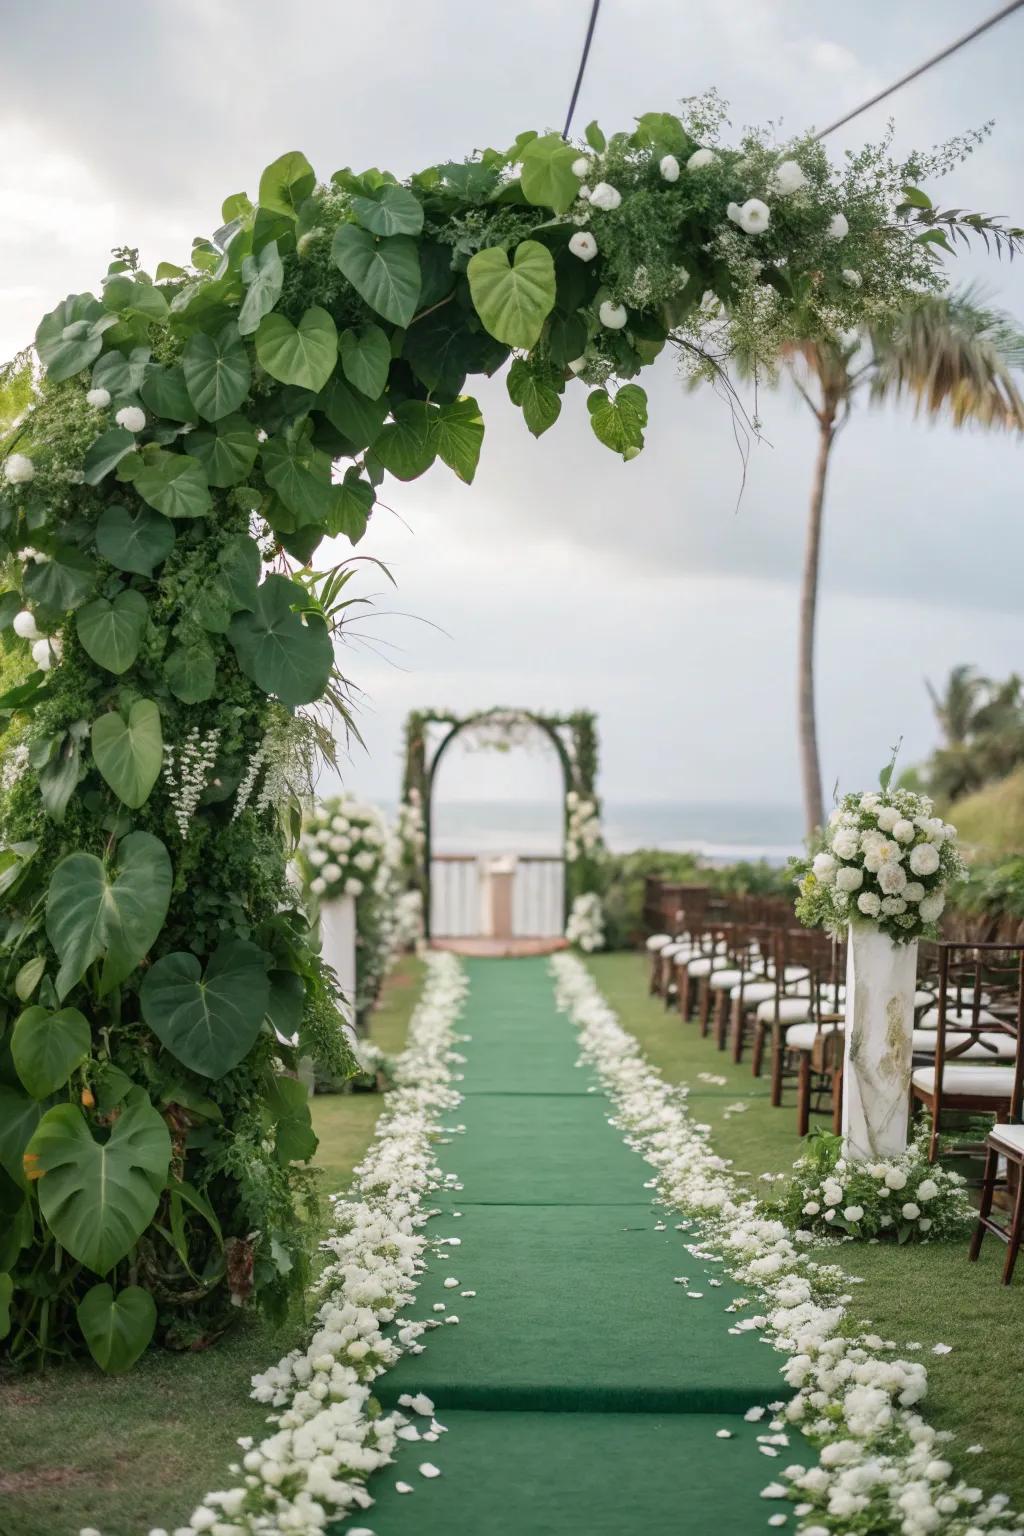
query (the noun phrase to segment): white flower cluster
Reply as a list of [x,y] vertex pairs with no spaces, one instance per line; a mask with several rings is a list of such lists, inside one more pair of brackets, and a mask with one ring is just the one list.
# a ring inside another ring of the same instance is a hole
[[823,1235],[830,1233],[868,1239],[878,1234],[903,1241],[960,1235],[975,1215],[961,1174],[928,1160],[926,1136],[920,1137],[897,1158],[855,1164],[835,1154],[826,1142],[823,1150],[803,1156],[795,1163],[792,1179],[779,1207],[790,1226]]
[[358,897],[377,879],[382,868],[389,872],[397,866],[400,856],[399,845],[378,808],[351,795],[346,795],[321,807],[306,820],[299,849],[300,863],[312,894],[319,899],[330,900],[345,894]]
[[301,772],[302,748],[306,740],[306,723],[302,715],[294,716],[282,708],[276,708],[260,743],[247,764],[236,791],[232,820],[237,820],[249,805],[256,785],[262,774],[262,783],[254,804],[254,811],[259,815],[270,809],[288,803],[293,782]]
[[932,933],[944,908],[946,887],[967,875],[958,851],[956,829],[935,815],[932,800],[903,788],[878,792],[847,794],[830,816],[823,848],[814,858],[800,888],[806,904],[801,916],[839,933],[851,922],[873,922],[898,942],[907,942]]
[[216,762],[221,731],[216,728],[202,733],[194,725],[188,731],[180,748],[176,750],[169,742],[164,744],[163,778],[179,833],[183,841],[187,841],[195,812],[208,783],[210,774]]
[[569,943],[588,953],[601,949],[605,940],[603,908],[599,897],[594,891],[579,895],[574,899],[566,927],[565,936]]
[[[811,1261],[804,1250],[811,1234],[790,1232],[781,1221],[770,1219],[736,1185],[726,1160],[713,1154],[706,1130],[689,1119],[684,1090],[671,1088],[647,1062],[634,1039],[622,1028],[580,960],[562,953],[552,959],[559,1004],[579,1030],[582,1058],[594,1067],[615,1108],[615,1122],[629,1144],[657,1170],[655,1186],[663,1203],[701,1222],[701,1240],[686,1244],[692,1257],[708,1264],[724,1263],[726,1270],[758,1295],[757,1314],[739,1319],[729,1332],[757,1330],[788,1359],[781,1372],[795,1396],[773,1404],[758,1446],[769,1456],[779,1457],[797,1429],[819,1450],[816,1467],[796,1462],[763,1491],[766,1498],[793,1501],[797,1536],[850,1536],[851,1531],[886,1531],[898,1536],[1020,1536],[1021,1520],[1008,1514],[1006,1496],[984,1497],[981,1491],[956,1478],[940,1448],[952,1435],[931,1429],[913,1409],[927,1394],[927,1372],[921,1362],[896,1358],[896,1345],[876,1335],[851,1333],[842,1270]],[[766,1407],[757,1404],[745,1416],[754,1421],[765,1419]],[[737,1314],[754,1303],[739,1298],[725,1309]]]
[[399,806],[397,818],[397,834],[412,862],[416,863],[422,854],[426,841],[425,821],[420,790],[415,786],[411,786],[408,790],[406,797]]
[[[409,1044],[396,1066],[398,1085],[387,1098],[373,1146],[356,1172],[352,1194],[333,1199],[332,1231],[323,1246],[331,1257],[318,1282],[324,1295],[309,1344],[253,1378],[253,1398],[272,1407],[275,1430],[256,1445],[249,1436],[241,1440],[242,1461],[230,1467],[238,1486],[208,1494],[174,1536],[280,1536],[319,1536],[331,1522],[374,1502],[365,1485],[369,1475],[392,1461],[400,1441],[434,1440],[446,1431],[433,1417],[433,1403],[422,1394],[401,1400],[402,1406],[431,1420],[423,1436],[405,1412],[379,1413],[372,1400],[372,1382],[406,1351],[420,1352],[422,1334],[442,1324],[435,1320],[399,1323],[394,1338],[383,1331],[413,1299],[429,1245],[443,1256],[449,1238],[427,1238],[421,1229],[431,1213],[424,1202],[445,1181],[432,1150],[443,1119],[461,1100],[450,1084],[456,1023],[466,992],[466,978],[455,955],[429,954],[424,993],[410,1023]],[[439,1475],[432,1462],[420,1466],[424,1478]]]
[[596,801],[571,789],[566,795],[567,819],[565,852],[567,860],[571,862],[583,856],[594,853],[600,848],[602,840],[600,813]]
[[28,746],[25,742],[21,742],[4,754],[0,768],[0,789],[5,793],[9,792],[21,778],[29,767],[30,755]]
[[423,936],[424,923],[422,894],[417,888],[401,892],[398,896],[395,905],[395,922],[394,943],[396,950],[400,951],[416,946]]

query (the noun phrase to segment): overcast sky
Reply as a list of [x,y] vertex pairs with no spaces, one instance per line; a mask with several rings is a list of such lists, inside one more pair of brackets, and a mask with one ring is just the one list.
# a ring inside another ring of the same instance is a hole
[[[604,794],[613,800],[798,800],[794,689],[796,592],[814,440],[808,411],[784,389],[760,401],[768,444],[756,448],[738,511],[739,466],[727,411],[712,395],[685,393],[666,358],[648,377],[652,417],[645,454],[626,466],[591,437],[583,387],[570,388],[559,424],[536,443],[496,379],[477,391],[488,424],[481,469],[469,490],[440,465],[415,486],[390,485],[361,550],[392,566],[397,593],[367,570],[364,590],[381,598],[344,661],[360,690],[367,752],[353,751],[347,782],[385,799],[396,789],[401,723],[408,708],[433,704],[469,709],[499,702],[552,709],[591,708],[600,715]],[[503,7],[472,0],[309,0],[294,9],[266,0],[143,0],[130,9],[104,0],[40,0],[6,19],[0,77],[0,356],[30,341],[40,315],[68,292],[96,286],[114,244],[139,245],[146,265],[185,258],[193,235],[214,229],[224,195],[256,187],[261,167],[286,149],[302,148],[325,178],[340,165],[387,167],[400,175],[533,128],[561,127],[590,0],[521,0]],[[819,636],[819,707],[825,783],[868,781],[901,733],[906,760],[927,753],[935,736],[922,678],[940,679],[961,660],[998,675],[1023,666],[1021,448],[1009,440],[914,424],[910,415],[861,411],[837,446],[827,516]],[[975,23],[989,8],[975,0],[845,5],[776,0],[605,0],[576,122],[598,117],[608,131],[714,84],[731,103],[734,125],[781,120],[781,135],[830,121]],[[1024,219],[1024,127],[1018,91],[1024,12],[832,138],[835,151],[879,135],[891,111],[901,152],[997,118],[992,140],[936,190],[941,201]],[[529,791],[532,776],[477,754],[453,765],[447,792]],[[959,264],[958,275],[983,278],[992,297],[1024,318],[1024,279],[1017,268],[979,257]]]

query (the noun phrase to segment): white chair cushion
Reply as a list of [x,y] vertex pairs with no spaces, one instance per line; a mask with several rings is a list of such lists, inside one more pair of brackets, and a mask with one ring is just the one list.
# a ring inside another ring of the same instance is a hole
[[788,1027],[785,1038],[786,1050],[793,1049],[804,1051],[811,1051],[818,1035],[829,1035],[836,1032],[837,1026],[830,1024],[822,1024],[819,1029],[814,1023],[800,1023]]
[[[943,1074],[943,1094],[1010,1099],[1013,1090],[1014,1072],[1010,1067],[961,1065],[946,1063]],[[935,1066],[925,1066],[914,1071],[912,1079],[914,1085],[931,1094],[935,1091]]]
[[712,972],[725,968],[725,960],[717,956],[713,957],[704,955],[686,962],[686,968],[691,977],[698,978],[709,976]]
[[720,990],[729,990],[744,979],[752,979],[751,973],[732,968],[727,968],[714,972],[710,979],[710,984],[713,989]]
[[[955,1058],[946,1057],[950,1064],[968,1060],[986,1061],[1003,1060],[1014,1060],[1016,1045],[1012,1037],[997,1031],[984,1033],[975,1038],[965,1051],[958,1051]],[[915,1029],[913,1033],[913,1050],[915,1054],[935,1055],[937,1047],[937,1031]],[[946,1052],[966,1044],[972,1037],[968,1032],[948,1031],[946,1035]]]
[[989,1139],[1018,1154],[1024,1154],[1024,1125],[1015,1125],[997,1125],[993,1127],[989,1135]]
[[914,1009],[927,1008],[930,1004],[934,1003],[934,993],[924,990],[916,990],[914,997]]
[[784,973],[784,979],[788,982],[804,980],[808,977],[808,970],[803,966],[785,966]]
[[647,938],[646,943],[646,948],[650,951],[657,951],[672,943],[672,939],[670,935],[666,934],[656,934]]
[[[973,1026],[975,1021],[972,1009],[946,1008],[946,1026]],[[939,1013],[938,1006],[933,1006],[923,1013],[918,1023],[918,1027],[924,1029],[934,1029],[938,1028]],[[996,1022],[994,1016],[983,1008],[979,1008],[977,1024],[988,1024]]]
[[[774,999],[761,1003],[757,1009],[757,1020],[770,1023],[775,1021],[777,1016],[779,1023],[798,1023],[807,1020],[810,1010],[810,1000],[806,999],[785,997],[780,1000],[777,1005]],[[776,1005],[779,1009],[776,1016]]]
[[755,981],[744,984],[742,988],[736,983],[731,990],[731,998],[738,999],[742,995],[744,1004],[751,1006],[774,998],[776,989],[774,983],[763,981]]

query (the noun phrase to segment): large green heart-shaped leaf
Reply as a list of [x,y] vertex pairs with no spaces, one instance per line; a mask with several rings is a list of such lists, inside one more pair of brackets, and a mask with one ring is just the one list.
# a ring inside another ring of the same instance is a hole
[[247,348],[239,333],[238,326],[232,321],[215,337],[199,331],[188,340],[182,358],[182,366],[190,398],[204,419],[214,422],[236,411],[248,395],[251,379],[251,370]]
[[230,624],[229,635],[241,670],[266,692],[274,694],[288,707],[311,702],[321,697],[326,688],[333,663],[333,650],[327,626],[319,616],[309,615],[305,621],[292,607],[307,600],[303,588],[285,576],[274,573],[267,576],[257,591],[253,611],[236,615]]
[[189,452],[203,464],[210,486],[226,488],[239,484],[246,479],[256,459],[259,443],[256,432],[243,415],[235,414],[217,422],[214,429],[197,431],[189,436]]
[[105,1274],[126,1255],[151,1222],[166,1180],[172,1148],[167,1126],[142,1089],[136,1089],[128,1097],[105,1142],[96,1142],[82,1111],[70,1104],[57,1105],[43,1116],[25,1152],[24,1163],[28,1178],[36,1179],[40,1209],[52,1233],[71,1256],[97,1274]]
[[175,649],[167,656],[164,666],[165,679],[172,693],[184,703],[191,704],[205,701],[213,695],[216,679],[216,661],[211,646],[203,639],[193,641]]
[[379,239],[352,223],[344,223],[336,230],[332,245],[332,260],[360,295],[376,313],[397,325],[407,326],[416,312],[422,281],[417,244],[408,234]]
[[23,1165],[24,1152],[45,1111],[45,1106],[17,1088],[0,1083],[0,1166],[20,1189],[28,1188]]
[[539,436],[557,420],[561,410],[561,400],[556,390],[552,385],[536,375],[524,360],[518,358],[509,369],[506,382],[509,395],[513,402],[521,407],[526,424],[532,435]]
[[466,483],[471,483],[474,477],[484,437],[484,422],[477,402],[472,397],[462,397],[453,403],[441,405],[433,422],[433,431],[439,457]]
[[73,1071],[88,1057],[91,1046],[91,1033],[89,1023],[82,1013],[72,1007],[52,1012],[40,1005],[25,1009],[16,1021],[11,1039],[11,1055],[19,1078],[26,1089],[36,1099],[46,1098],[64,1086]]
[[474,254],[468,263],[467,272],[474,307],[489,332],[507,345],[530,349],[537,342],[545,320],[555,305],[556,279],[554,262],[550,251],[538,242],[527,240],[517,245],[511,265],[505,250],[500,247],[489,247]]
[[100,356],[93,369],[91,382],[94,389],[106,389],[112,397],[112,411],[122,404],[139,404],[141,389],[150,366],[151,348],[141,346],[132,348],[130,357],[116,347]]
[[95,960],[104,959],[98,990],[101,996],[127,977],[144,958],[161,930],[169,905],[172,882],[171,862],[163,842],[147,832],[132,832],[117,847],[117,868],[113,877],[101,860],[83,851],[70,854],[58,863],[51,877],[46,906],[46,930],[51,943],[61,962],[56,981],[57,996],[62,1000]]
[[23,581],[26,596],[37,606],[54,615],[61,615],[80,606],[93,588],[96,575],[95,565],[80,551],[70,546],[58,545],[46,561],[32,562],[26,566]]
[[462,390],[468,373],[494,373],[508,357],[508,348],[491,336],[475,318],[467,315],[458,305],[448,304],[423,315],[406,331],[401,354],[410,364],[415,374],[431,391],[446,396],[457,396]]
[[140,390],[142,400],[154,414],[167,420],[179,422],[194,422],[197,418],[197,410],[190,397],[183,368],[178,366],[168,368],[150,364]]
[[172,523],[161,514],[143,505],[132,511],[122,504],[114,503],[104,508],[97,523],[95,537],[97,552],[117,569],[148,576],[169,554],[176,540]]
[[268,439],[262,449],[262,460],[265,477],[287,508],[295,514],[300,523],[321,522],[330,512],[335,497],[332,483],[332,462],[329,456],[312,445],[308,438],[300,437],[290,440],[282,437]]
[[521,157],[522,170],[520,180],[523,194],[530,204],[549,207],[560,213],[565,212],[579,196],[580,181],[572,168],[578,154],[577,150],[562,139],[561,135],[552,133],[535,139],[524,148]]
[[282,155],[264,170],[260,179],[258,199],[260,207],[294,220],[301,205],[312,193],[316,184],[314,170],[303,153],[294,151]]
[[141,593],[130,589],[118,594],[111,602],[104,598],[97,599],[80,609],[76,616],[76,628],[80,642],[90,658],[107,671],[120,676],[132,665],[138,654],[148,621],[148,605]]
[[342,379],[335,376],[317,400],[318,408],[322,410],[332,425],[346,438],[353,453],[373,444],[379,435],[389,408],[387,397],[372,401],[347,385]]
[[80,1329],[92,1356],[101,1369],[110,1374],[127,1371],[144,1352],[152,1338],[157,1323],[157,1308],[151,1293],[138,1286],[127,1286],[115,1295],[111,1286],[105,1282],[93,1286],[77,1305],[76,1314]]
[[438,444],[433,430],[438,408],[421,401],[405,401],[394,409],[394,421],[386,426],[374,442],[373,451],[384,467],[399,479],[405,481],[415,479],[430,467],[438,453]]
[[131,482],[142,499],[159,512],[172,519],[190,519],[207,515],[212,505],[205,469],[199,460],[188,455],[148,449]]
[[390,183],[386,183],[364,195],[353,196],[352,209],[362,228],[378,236],[417,235],[422,231],[424,219],[423,207],[414,194],[405,188]]
[[346,535],[353,544],[358,543],[365,533],[369,516],[375,501],[375,494],[371,485],[361,477],[359,469],[354,466],[346,472],[343,483],[334,487],[335,499],[324,529],[331,536]]
[[97,718],[92,724],[91,739],[93,756],[103,778],[121,801],[131,809],[137,809],[146,802],[159,776],[163,761],[163,746],[160,711],[153,701],[140,698],[131,705],[127,722],[116,709]]
[[603,389],[595,389],[588,397],[587,404],[593,431],[600,441],[627,460],[632,459],[642,450],[644,442],[643,432],[647,424],[647,395],[639,386],[628,384],[620,387],[613,398]]
[[242,264],[242,278],[246,285],[246,294],[239,312],[238,321],[239,334],[245,336],[253,334],[264,316],[273,309],[282,291],[284,272],[276,240],[270,240],[257,255],[245,257]]
[[380,397],[386,387],[391,360],[391,346],[386,333],[378,326],[371,324],[357,330],[347,329],[342,333],[339,343],[342,370],[347,380],[364,395],[374,400]]
[[35,343],[40,359],[47,370],[51,382],[58,382],[74,376],[95,361],[102,349],[104,332],[117,322],[117,316],[109,314],[91,293],[71,295],[43,318],[36,332]]
[[83,462],[83,472],[85,483],[91,486],[98,485],[117,465],[128,454],[135,451],[136,442],[135,435],[122,428],[116,427],[98,436],[86,452]]
[[283,315],[275,313],[265,315],[255,335],[256,354],[261,364],[272,377],[283,383],[318,392],[325,386],[335,367],[338,353],[337,329],[330,313],[319,306],[313,306],[304,313],[297,327]]
[[180,951],[160,958],[147,973],[139,994],[144,1021],[166,1048],[189,1069],[209,1078],[220,1079],[246,1056],[260,1032],[270,999],[269,956],[255,945],[241,940],[221,944],[210,958],[204,974],[195,955]]
[[266,1110],[275,1128],[275,1153],[279,1163],[284,1164],[294,1161],[306,1161],[315,1154],[319,1141],[313,1129],[309,1106],[309,1095],[304,1085],[297,1079],[279,1076],[273,1079],[266,1096]]

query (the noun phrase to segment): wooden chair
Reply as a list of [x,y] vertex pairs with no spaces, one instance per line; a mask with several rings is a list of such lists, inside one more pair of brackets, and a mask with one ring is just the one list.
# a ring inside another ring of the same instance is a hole
[[[990,1133],[986,1145],[986,1161],[978,1220],[969,1250],[970,1261],[977,1261],[986,1231],[990,1232],[1008,1247],[1000,1283],[1010,1285],[1024,1230],[1024,1125],[1015,1123],[995,1126]],[[994,1220],[991,1215],[1000,1159],[1004,1159],[1007,1166],[1007,1182],[1014,1191],[1009,1222],[1004,1224]]]
[[[1020,1118],[1024,1061],[1021,1049],[1021,1024],[1024,1017],[1024,943],[960,943],[943,941],[939,947],[934,1060],[911,1071],[911,1101],[914,1114],[922,1109],[931,1116],[929,1161],[937,1159],[945,1113],[991,1113],[999,1123]],[[985,1146],[968,1142],[951,1150],[980,1156]]]
[[[808,1050],[824,1026],[831,1026],[844,997],[845,946],[820,932],[787,932],[782,942],[784,947],[778,968],[776,999],[758,1007],[754,1054],[756,1068],[766,1032],[770,1028],[772,1045],[771,1102],[774,1107],[781,1107],[784,1081],[799,1077],[804,1068],[795,1048],[786,1048],[791,1029],[801,1026],[810,1026]],[[796,996],[786,992],[787,977],[793,978],[789,984],[798,990]]]
[[810,975],[810,999],[813,1015],[807,1022],[798,1022],[781,1031],[778,1044],[773,1039],[773,1056],[780,1046],[783,1057],[783,1079],[790,1071],[795,1073],[797,1084],[797,1134],[804,1137],[808,1132],[811,1113],[831,1113],[836,1129],[840,1118],[844,1039],[843,987],[846,965],[846,945],[842,941],[828,939],[823,944],[821,935],[815,935],[817,942],[807,949],[806,959]]

